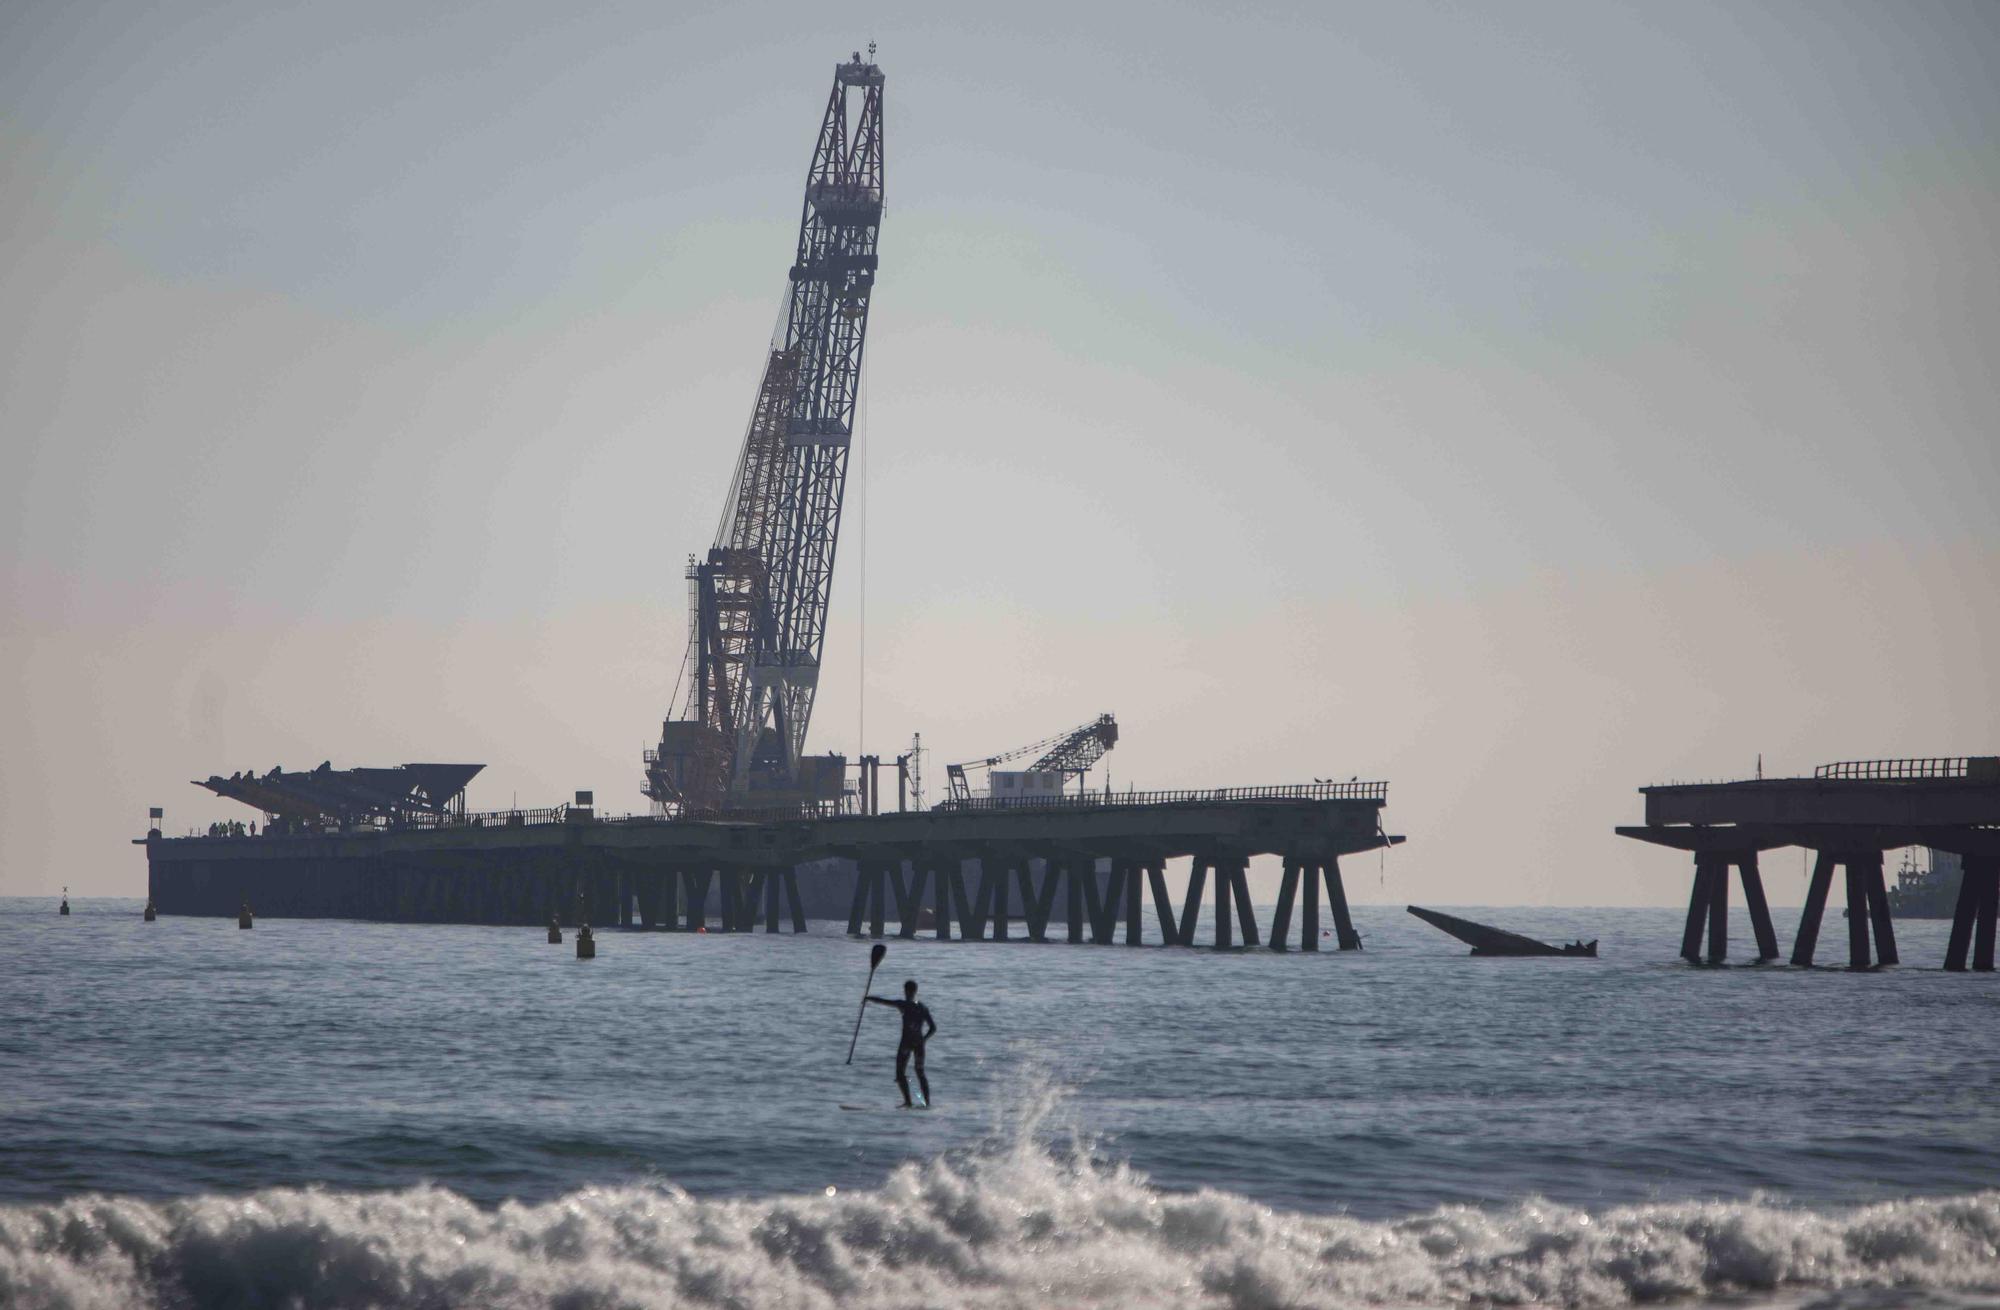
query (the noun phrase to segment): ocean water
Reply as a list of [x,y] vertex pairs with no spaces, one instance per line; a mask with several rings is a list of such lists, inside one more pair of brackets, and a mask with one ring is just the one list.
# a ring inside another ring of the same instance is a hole
[[1500,910],[1470,914],[1552,939],[1600,937],[1600,960],[1480,960],[1395,907],[1357,906],[1367,951],[1313,955],[891,940],[878,994],[915,976],[941,1027],[930,1049],[934,1111],[893,1110],[894,1015],[871,1008],[852,1067],[845,1064],[869,950],[827,923],[803,939],[605,932],[590,963],[530,930],[318,921],[139,920],[139,901],[78,899],[66,920],[44,899],[0,900],[0,1306],[1275,1306],[1459,1304],[2000,1305],[2000,978],[1941,973],[1944,923],[1898,924],[1906,966],[1869,975],[1785,967],[1692,969],[1675,960],[1682,914],[1671,910]]

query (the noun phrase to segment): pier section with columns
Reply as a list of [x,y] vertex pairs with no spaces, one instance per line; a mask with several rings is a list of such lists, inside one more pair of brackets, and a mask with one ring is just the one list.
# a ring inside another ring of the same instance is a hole
[[[261,916],[571,926],[679,931],[804,933],[809,917],[836,918],[844,900],[850,933],[979,941],[1147,942],[1194,946],[1200,911],[1212,896],[1214,947],[1319,950],[1323,914],[1339,949],[1359,948],[1346,899],[1339,859],[1402,842],[1382,829],[1386,783],[1354,783],[1065,798],[1012,805],[975,801],[891,814],[674,820],[577,818],[548,822],[226,838],[146,838],[150,890],[163,914],[225,914],[253,896]],[[1262,934],[1248,893],[1247,864],[1255,856],[1281,856],[1284,869],[1273,919]],[[1187,891],[1176,904],[1165,876],[1168,860],[1189,859]]]
[[1738,873],[1760,963],[1782,959],[1757,866],[1761,853],[1795,845],[1815,852],[1816,859],[1789,962],[1800,967],[1814,964],[1825,912],[1837,872],[1841,877],[1847,909],[1848,966],[1858,970],[1900,963],[1884,866],[1884,851],[1917,845],[1960,854],[1964,866],[1943,968],[1991,971],[1995,966],[1995,922],[2000,900],[2000,756],[1845,762],[1820,767],[1813,776],[1644,787],[1646,824],[1616,828],[1617,834],[1690,853],[1696,866],[1680,954],[1691,963],[1722,964],[1728,959],[1728,906],[1731,869]]

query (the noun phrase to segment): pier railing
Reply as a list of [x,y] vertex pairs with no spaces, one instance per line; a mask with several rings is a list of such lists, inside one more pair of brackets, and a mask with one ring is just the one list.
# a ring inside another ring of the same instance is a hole
[[[1357,800],[1384,803],[1387,798],[1387,781],[1357,781],[1201,789],[1108,792],[1013,798],[979,797],[941,802],[933,810],[908,813],[1032,812],[1232,803]],[[461,814],[420,812],[369,827],[379,831],[562,826],[584,816],[572,814],[568,804],[549,807],[518,808]],[[688,822],[785,823],[860,816],[798,806],[689,812],[675,817],[655,814],[596,815],[592,821],[601,824],[646,825]]]
[[419,814],[404,826],[422,828],[461,827],[510,827],[541,826],[567,823],[569,807],[566,803],[550,807],[517,808],[508,810],[469,813],[462,815],[441,815]]
[[2000,780],[2000,760],[1993,757],[1919,757],[1915,758],[1849,761],[1818,765],[1813,774],[1815,779],[1872,780],[1903,780],[1971,778],[1975,780]]
[[1115,793],[1096,792],[1046,797],[1001,798],[982,797],[945,801],[935,808],[949,812],[1100,808],[1257,801],[1287,801],[1362,800],[1387,802],[1387,781],[1355,781],[1345,782]]

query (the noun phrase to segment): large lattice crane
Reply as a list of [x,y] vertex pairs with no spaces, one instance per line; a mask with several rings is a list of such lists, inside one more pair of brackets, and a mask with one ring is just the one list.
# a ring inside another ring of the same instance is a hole
[[858,53],[837,67],[810,166],[785,311],[771,343],[723,518],[708,556],[689,561],[690,641],[681,679],[687,691],[678,716],[663,723],[660,747],[645,753],[645,794],[672,812],[823,802],[839,795],[843,770],[833,757],[806,757],[804,747],[819,676],[850,445],[855,433],[863,354],[883,203],[883,77],[871,44],[867,61]]
[[1032,755],[1038,756],[1025,772],[1061,774],[1065,780],[1072,776],[1080,780],[1118,741],[1118,731],[1114,717],[1107,713],[1072,730],[981,760],[946,765],[949,801],[960,802],[972,799],[968,770],[985,771],[1001,764]]

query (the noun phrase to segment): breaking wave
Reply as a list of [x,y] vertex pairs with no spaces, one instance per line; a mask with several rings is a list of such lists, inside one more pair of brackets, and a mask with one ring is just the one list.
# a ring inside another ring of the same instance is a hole
[[196,1307],[648,1307],[656,1306],[915,1307],[1424,1305],[1466,1302],[1599,1306],[1684,1298],[1824,1305],[1957,1305],[2000,1288],[2000,1191],[1819,1211],[1767,1201],[1652,1204],[1590,1212],[1534,1200],[1501,1209],[1454,1207],[1387,1222],[1279,1211],[1227,1192],[1165,1193],[1125,1166],[1097,1163],[1081,1145],[1052,1149],[1043,1143],[1047,1099],[983,1152],[900,1166],[878,1189],[753,1199],[699,1199],[671,1187],[588,1188],[551,1202],[483,1208],[441,1187],[364,1194],[288,1189],[164,1201],[93,1195],[48,1205],[0,1207],[0,1305],[27,1308]]

